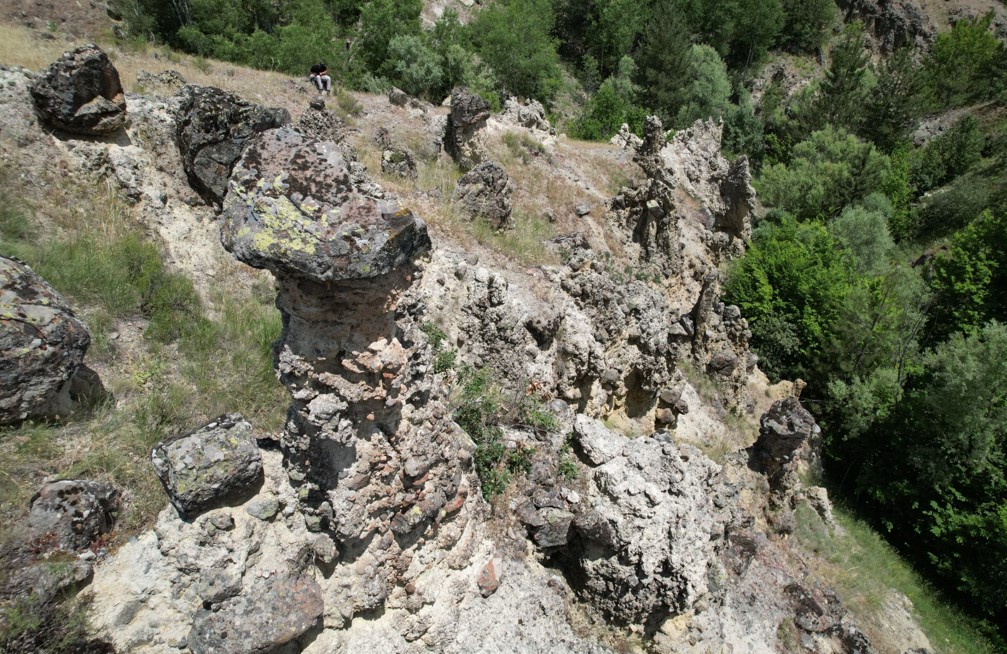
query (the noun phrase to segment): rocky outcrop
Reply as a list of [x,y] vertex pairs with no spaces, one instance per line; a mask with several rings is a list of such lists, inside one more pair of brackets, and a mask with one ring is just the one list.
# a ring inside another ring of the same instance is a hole
[[258,133],[288,124],[291,119],[289,113],[282,109],[272,109],[248,103],[237,96],[217,88],[188,85],[180,91],[181,99],[176,115],[176,142],[182,158],[183,167],[191,185],[208,203],[220,204],[223,200],[231,170],[249,141]]
[[45,484],[32,498],[27,524],[29,537],[36,551],[49,551],[57,549],[69,552],[79,551],[87,548],[112,529],[119,506],[119,493],[111,484],[84,480],[63,480]]
[[709,593],[708,582],[718,566],[716,544],[723,536],[724,524],[718,521],[710,492],[718,468],[693,447],[676,445],[668,435],[630,440],[607,430],[600,424],[578,415],[574,432],[576,441],[583,449],[590,468],[590,488],[584,505],[588,508],[574,519],[571,546],[556,556],[575,588],[606,615],[624,624],[643,624],[652,633],[669,617],[689,610],[699,598]]
[[253,434],[252,426],[239,414],[228,414],[220,417],[194,432],[154,446],[151,456],[153,466],[172,503],[184,518],[191,518],[208,509],[220,505],[228,500],[237,501],[254,494],[262,480],[262,459]]
[[81,367],[90,339],[87,329],[74,315],[67,302],[26,264],[0,256],[0,424],[14,424],[31,417],[50,417],[67,414],[72,408],[71,380]]
[[195,654],[269,654],[305,633],[319,620],[323,612],[322,592],[316,581],[310,577],[287,574],[276,574],[255,581],[247,593],[212,604],[213,608],[201,608],[196,614],[187,641],[188,648]]
[[465,87],[458,87],[452,92],[450,113],[445,130],[444,143],[445,150],[458,164],[464,170],[469,170],[485,160],[486,154],[480,132],[485,128],[491,113],[489,104],[479,96]]
[[844,22],[861,21],[867,30],[874,38],[878,49],[886,54],[907,46],[919,50],[928,50],[936,35],[936,28],[922,7],[914,0],[838,0],[837,4],[844,13]]
[[381,159],[381,169],[383,173],[411,180],[415,180],[418,174],[415,162],[410,152],[402,148],[393,147],[389,147],[382,150]]
[[789,397],[777,402],[761,417],[759,437],[756,443],[748,449],[749,465],[752,469],[765,474],[773,491],[782,491],[795,488],[797,482],[796,477],[799,461],[808,459],[819,438],[820,430],[814,418],[801,404],[797,398]]
[[306,136],[323,141],[331,141],[337,143],[343,143],[345,125],[333,111],[327,109],[324,98],[316,97],[309,102],[308,109],[303,112],[296,124],[297,129]]
[[485,220],[498,229],[505,229],[512,226],[511,221],[512,209],[511,200],[513,185],[507,173],[497,164],[491,161],[484,161],[466,174],[460,179],[455,191],[455,198],[470,217]]
[[[299,507],[308,529],[319,534],[315,552],[334,569],[325,598],[327,615],[348,620],[358,613],[380,609],[422,544],[459,539],[471,452],[465,438],[446,415],[438,393],[425,377],[430,354],[418,324],[396,306],[415,272],[412,261],[431,247],[424,222],[407,210],[393,208],[360,194],[347,175],[347,162],[332,144],[312,140],[293,130],[283,129],[259,135],[235,168],[223,215],[222,237],[225,247],[246,263],[273,271],[279,282],[277,305],[283,314],[285,327],[277,363],[281,381],[291,390],[294,400],[281,441],[287,472],[300,497]],[[453,528],[436,531],[436,526],[447,519],[455,522]]]
[[504,107],[499,119],[509,124],[554,136],[555,131],[548,119],[543,105],[536,100],[530,100],[524,103],[512,97],[504,101]]
[[32,83],[29,90],[36,112],[43,123],[71,133],[93,136],[106,136],[119,131],[124,125],[126,114],[126,101],[117,70],[102,50],[92,43],[65,53]]
[[610,143],[625,149],[636,149],[642,145],[642,139],[632,132],[628,124],[623,123],[618,133],[610,139]]

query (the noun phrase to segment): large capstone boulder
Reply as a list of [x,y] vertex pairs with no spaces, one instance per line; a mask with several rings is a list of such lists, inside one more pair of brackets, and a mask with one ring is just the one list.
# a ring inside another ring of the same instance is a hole
[[383,275],[428,249],[431,245],[425,223],[408,210],[362,195],[351,174],[350,165],[341,149],[334,143],[311,138],[292,128],[283,128],[258,135],[249,146],[234,170],[222,216],[221,238],[225,248],[249,265],[278,273],[320,282],[371,278]]
[[753,470],[765,474],[774,490],[779,490],[788,485],[788,480],[795,472],[799,460],[808,454],[820,430],[814,418],[795,397],[788,397],[775,403],[760,419],[760,434],[757,442],[748,449],[749,465]]
[[126,114],[126,101],[117,70],[102,50],[92,43],[65,53],[32,83],[29,90],[36,112],[43,123],[75,134],[102,136],[114,133],[123,127]]
[[0,257],[0,424],[13,424],[30,417],[49,417],[66,413],[70,407],[70,381],[81,365],[90,340],[86,327],[77,319],[64,299],[47,283],[25,264],[5,257]]
[[307,576],[281,573],[276,573],[264,579],[258,579],[243,593],[210,608],[201,608],[196,614],[187,641],[188,648],[195,654],[268,654],[307,632],[320,618],[324,609],[322,592],[317,582]]
[[722,537],[723,525],[717,518],[710,489],[716,482],[718,467],[694,447],[675,444],[667,434],[631,440],[610,432],[611,445],[601,443],[607,429],[597,420],[591,425],[579,417],[574,435],[591,468],[587,498],[583,505],[589,507],[574,519],[568,546],[554,555],[574,587],[592,604],[612,619],[624,624],[660,625],[667,616],[685,612],[709,590],[707,582],[719,563],[714,543]]
[[49,551],[53,550],[76,551],[87,548],[102,535],[112,530],[116,513],[119,508],[119,492],[109,483],[78,480],[63,480],[45,484],[32,498],[27,528],[31,545],[38,551]]
[[479,133],[484,129],[491,114],[489,103],[465,87],[459,87],[453,90],[451,98],[451,111],[447,121],[444,140],[445,150],[463,169],[468,170],[476,166],[485,159],[485,151]]
[[169,496],[170,501],[183,517],[190,517],[230,501],[239,501],[253,495],[262,482],[262,457],[253,434],[253,427],[239,414],[229,414],[220,417],[193,433],[157,444],[153,449],[151,457],[154,468]]
[[455,193],[455,198],[470,217],[486,220],[499,230],[511,227],[512,208],[511,199],[514,187],[507,173],[495,162],[485,161],[467,173],[459,180]]
[[180,92],[181,100],[176,115],[176,139],[185,171],[192,187],[209,203],[220,204],[224,197],[232,168],[248,143],[258,133],[290,123],[291,117],[285,109],[269,108],[249,103],[235,95],[217,88],[189,85]]

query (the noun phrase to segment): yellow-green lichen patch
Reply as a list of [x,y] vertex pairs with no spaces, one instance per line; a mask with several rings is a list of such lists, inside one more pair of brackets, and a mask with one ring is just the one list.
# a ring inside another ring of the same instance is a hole
[[256,250],[275,256],[285,256],[296,253],[314,255],[317,251],[317,237],[310,233],[309,228],[303,215],[288,198],[282,196],[274,199],[258,199],[254,211],[258,218],[259,226],[253,237],[253,244]]

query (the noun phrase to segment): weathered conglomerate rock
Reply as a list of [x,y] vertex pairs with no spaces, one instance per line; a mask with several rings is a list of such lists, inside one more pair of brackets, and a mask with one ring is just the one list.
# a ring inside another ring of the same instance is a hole
[[413,180],[417,178],[418,174],[415,162],[409,151],[402,148],[393,147],[389,147],[382,150],[381,161],[381,169],[383,173]]
[[49,417],[66,413],[71,409],[70,394],[71,380],[80,368],[90,340],[86,327],[76,318],[65,300],[27,265],[12,259],[0,256],[0,424],[13,424],[30,417]]
[[213,609],[201,608],[196,614],[187,641],[188,648],[195,654],[269,654],[308,631],[323,614],[322,590],[314,579],[303,575],[277,574],[254,582],[247,592],[219,603]]
[[773,490],[782,490],[793,486],[799,460],[808,455],[820,430],[814,418],[795,397],[789,397],[775,403],[760,419],[760,433],[757,442],[748,449],[750,467],[766,475]]
[[171,502],[184,517],[191,517],[228,500],[236,500],[253,493],[262,480],[262,458],[254,437],[252,427],[239,413],[221,416],[193,433],[160,443],[153,448],[151,456],[153,466],[167,493]]
[[89,44],[65,53],[32,83],[29,90],[37,114],[43,122],[59,129],[82,135],[105,136],[116,132],[124,126],[126,111],[126,101],[117,70],[102,50],[94,44]]
[[297,129],[306,136],[319,140],[340,143],[344,140],[345,123],[333,112],[326,108],[325,100],[317,96],[309,102],[308,109],[303,112],[296,124]]
[[451,100],[451,112],[448,118],[444,138],[445,151],[465,170],[469,170],[485,160],[486,154],[479,134],[485,127],[490,114],[490,105],[478,95],[463,86],[453,89]]
[[114,516],[119,507],[119,493],[111,484],[84,480],[63,480],[45,484],[32,498],[27,524],[27,530],[37,549],[78,551],[88,547],[102,535],[110,531],[114,523]]
[[459,202],[470,217],[484,219],[498,229],[505,229],[511,226],[511,217],[512,213],[511,196],[513,192],[513,185],[507,173],[497,164],[491,161],[484,161],[467,173],[459,180],[455,193],[455,199]]
[[589,494],[584,504],[588,508],[574,519],[570,546],[556,555],[573,584],[595,607],[624,624],[642,624],[654,631],[667,617],[687,611],[701,597],[708,593],[708,579],[719,564],[716,545],[723,535],[724,524],[717,520],[711,492],[719,468],[693,447],[675,444],[668,435],[631,440],[606,430],[604,426],[581,415],[575,421],[574,436],[591,465]]
[[530,100],[523,103],[512,97],[505,101],[503,110],[499,118],[506,122],[535,131],[539,131],[551,135],[555,134],[555,130],[549,122],[543,105],[538,100]]
[[[431,247],[425,224],[409,211],[387,206],[361,193],[348,173],[348,163],[339,149],[286,128],[258,135],[235,168],[223,213],[222,241],[243,262],[273,271],[279,282],[277,305],[285,319],[277,366],[282,382],[291,390],[294,402],[281,441],[287,473],[297,490],[308,530],[319,533],[315,554],[334,568],[325,593],[326,616],[347,621],[360,612],[380,609],[422,544],[451,547],[461,536],[471,454],[470,442],[451,420],[439,392],[425,375],[431,356],[419,323],[404,306],[396,307],[416,272],[412,261]],[[453,522],[450,529],[435,529],[445,519]]]
[[256,134],[288,124],[291,118],[287,111],[250,104],[237,96],[217,88],[188,85],[180,91],[181,99],[176,115],[176,142],[181,155],[184,169],[191,185],[208,203],[220,204],[224,197],[232,168],[247,144]]

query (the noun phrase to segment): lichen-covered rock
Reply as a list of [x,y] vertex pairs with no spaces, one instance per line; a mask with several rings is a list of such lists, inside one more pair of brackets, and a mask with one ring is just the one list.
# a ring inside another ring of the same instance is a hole
[[389,101],[393,106],[404,107],[409,103],[409,96],[403,91],[395,87],[393,87],[388,94]]
[[415,162],[409,151],[401,148],[389,147],[382,151],[381,165],[381,169],[383,173],[413,180],[416,179],[418,174]]
[[[558,557],[571,582],[589,602],[611,618],[626,624],[659,625],[667,616],[688,610],[698,598],[707,593],[711,569],[718,565],[716,542],[722,535],[723,526],[717,519],[709,488],[715,484],[718,467],[693,447],[676,445],[668,436],[626,440],[622,452],[590,470],[590,489],[584,505],[591,507],[575,519],[569,545]],[[598,424],[595,432],[605,428]]]
[[36,549],[47,551],[58,549],[66,551],[77,551],[87,548],[102,535],[111,531],[114,524],[115,514],[119,508],[119,493],[111,484],[84,480],[63,480],[45,484],[32,498],[27,524],[28,534]]
[[172,503],[183,516],[190,517],[229,500],[240,498],[255,491],[262,479],[262,458],[253,434],[253,427],[238,414],[227,414],[209,423],[194,433],[160,443],[154,447],[151,456],[153,465]]
[[69,393],[71,380],[80,367],[90,342],[90,337],[85,326],[77,319],[63,298],[26,264],[0,256],[0,424],[13,424],[30,417],[45,417],[67,413],[71,407]]
[[499,165],[491,161],[484,161],[468,172],[459,180],[455,193],[455,198],[472,218],[485,219],[498,229],[505,229],[512,226],[511,221],[512,210],[511,199],[514,188],[509,176]]
[[379,277],[427,250],[431,243],[424,222],[409,211],[378,202],[360,193],[351,176],[350,166],[343,152],[333,143],[310,138],[291,128],[282,128],[257,135],[235,167],[222,216],[221,238],[225,247],[248,265],[319,282]]
[[307,576],[278,573],[253,583],[248,592],[223,601],[211,610],[202,608],[197,611],[188,639],[188,648],[195,654],[267,654],[307,632],[320,618],[324,609],[322,592],[317,582]]
[[112,134],[124,127],[126,112],[126,101],[117,70],[102,50],[94,44],[89,44],[65,53],[34,81],[29,88],[36,112],[43,122],[59,129],[78,134],[100,136]]
[[287,110],[270,108],[251,104],[237,96],[217,88],[188,85],[180,91],[181,99],[176,115],[176,140],[182,159],[184,169],[193,188],[209,203],[220,204],[224,198],[232,168],[248,143],[256,134],[288,124],[291,119]]
[[445,151],[465,170],[469,170],[485,160],[486,153],[479,134],[485,127],[490,114],[490,105],[482,98],[465,87],[458,87],[453,90],[451,98],[451,112],[448,118],[444,138]]

